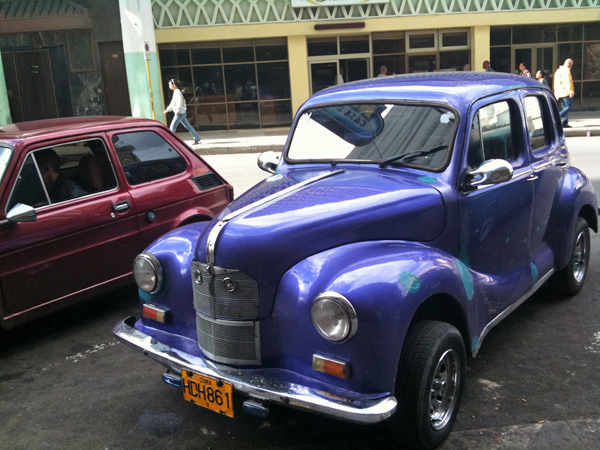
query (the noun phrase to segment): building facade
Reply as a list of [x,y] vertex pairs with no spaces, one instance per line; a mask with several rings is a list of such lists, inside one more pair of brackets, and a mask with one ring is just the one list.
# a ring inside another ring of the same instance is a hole
[[[169,79],[177,79],[186,100],[189,120],[198,130],[259,128],[289,125],[296,110],[311,94],[328,86],[371,77],[415,72],[481,70],[483,61],[490,60],[493,70],[514,73],[522,61],[533,74],[540,68],[552,74],[568,57],[575,61],[572,72],[576,90],[575,108],[600,107],[600,0],[177,0],[119,0],[118,5],[121,29],[132,114],[167,121],[162,112],[172,96],[166,85]],[[0,78],[0,112],[2,101],[2,84]],[[6,55],[3,45],[0,50],[4,62]]]

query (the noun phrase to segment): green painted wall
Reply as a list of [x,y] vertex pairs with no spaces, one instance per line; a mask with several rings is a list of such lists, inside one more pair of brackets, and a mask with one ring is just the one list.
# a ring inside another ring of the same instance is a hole
[[8,98],[8,96],[2,61],[2,55],[0,52],[0,126],[12,123]]
[[[150,86],[148,80],[148,72],[146,66],[146,61],[143,52],[134,52],[132,53],[125,53],[125,62],[127,70],[127,79],[129,90],[132,115],[136,117],[152,118],[152,104],[150,96]],[[164,107],[162,97],[162,93],[156,52],[150,52],[150,61],[148,61],[152,86],[152,96],[154,103],[155,119],[164,122],[165,120],[163,114]]]

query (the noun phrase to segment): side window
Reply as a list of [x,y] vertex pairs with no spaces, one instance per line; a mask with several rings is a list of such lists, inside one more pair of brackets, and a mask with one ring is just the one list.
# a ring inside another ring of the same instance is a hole
[[510,105],[504,101],[491,104],[481,108],[477,113],[472,123],[471,128],[468,156],[468,164],[472,167],[477,167],[485,161],[493,159],[502,159],[510,162],[518,159],[518,153],[514,137],[514,126],[511,114],[511,110]]
[[112,140],[129,184],[135,185],[169,177],[184,172],[188,166],[186,160],[175,150],[157,133],[148,131],[121,133],[113,136]]
[[9,209],[18,203],[23,203],[36,208],[77,198],[97,192],[115,188],[117,184],[104,143],[99,138],[86,141],[77,141],[36,150],[29,154],[20,172],[9,203]]
[[545,108],[541,105],[542,98],[534,96],[529,96],[525,98],[525,105],[527,125],[532,149],[534,153],[539,151],[547,147],[551,144],[551,137],[547,126],[545,126],[548,122],[544,115]]
[[7,211],[10,211],[17,203],[22,203],[36,208],[48,205],[49,203],[48,198],[44,189],[44,186],[39,174],[32,154],[29,154],[26,159],[15,183],[12,195],[7,206]]

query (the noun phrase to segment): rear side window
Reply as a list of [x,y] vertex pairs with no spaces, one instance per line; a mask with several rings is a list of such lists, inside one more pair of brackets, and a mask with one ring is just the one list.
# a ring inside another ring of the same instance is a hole
[[17,204],[22,203],[37,208],[51,204],[60,203],[103,191],[114,189],[118,185],[104,143],[101,139],[91,139],[83,141],[76,141],[35,150],[28,155],[20,171],[8,204],[8,211]]
[[525,98],[525,105],[527,125],[532,149],[534,153],[550,146],[551,142],[551,138],[547,124],[549,123],[544,113],[546,109],[543,106],[543,99],[536,96],[529,96]]
[[157,133],[148,131],[121,133],[113,136],[112,141],[124,170],[127,179],[130,185],[136,185],[169,177],[184,172],[188,166],[186,160]]

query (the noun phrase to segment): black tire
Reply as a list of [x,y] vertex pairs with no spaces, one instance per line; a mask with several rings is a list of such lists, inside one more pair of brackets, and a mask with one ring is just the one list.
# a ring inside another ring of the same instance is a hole
[[589,228],[585,219],[578,217],[572,238],[571,249],[571,255],[567,266],[557,272],[553,279],[553,287],[566,296],[570,297],[579,293],[583,286],[588,272],[590,251],[591,245]]
[[466,355],[464,342],[459,331],[450,324],[437,321],[421,321],[412,326],[407,334],[401,356],[396,383],[395,394],[398,401],[397,411],[387,422],[390,431],[400,448],[433,449],[440,445],[450,433],[457,416],[462,395],[466,369]]

